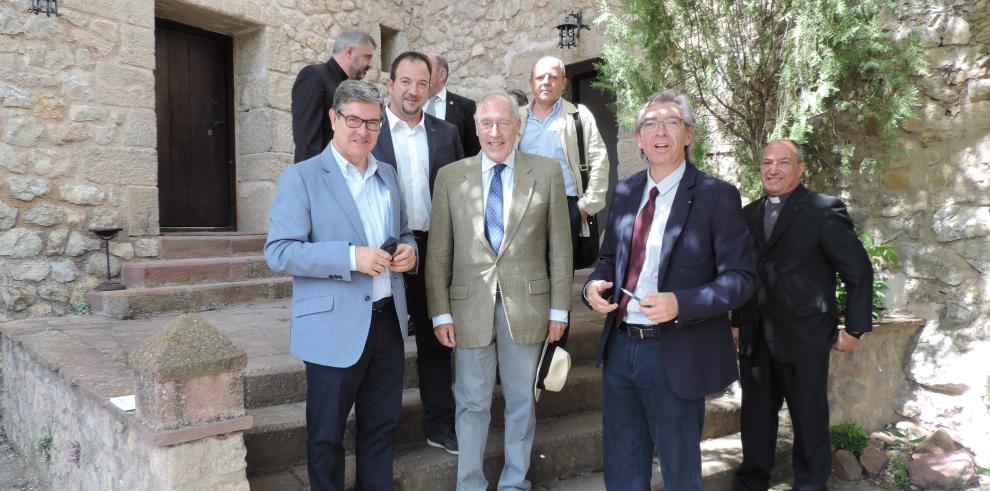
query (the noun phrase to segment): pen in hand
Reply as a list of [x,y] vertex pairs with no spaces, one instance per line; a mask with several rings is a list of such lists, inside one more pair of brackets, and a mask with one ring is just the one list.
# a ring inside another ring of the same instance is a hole
[[643,300],[643,299],[638,296],[630,291],[624,288],[620,288],[621,291],[632,298],[633,299],[640,303],[640,306],[649,308],[653,306],[651,305],[646,305],[642,304]]

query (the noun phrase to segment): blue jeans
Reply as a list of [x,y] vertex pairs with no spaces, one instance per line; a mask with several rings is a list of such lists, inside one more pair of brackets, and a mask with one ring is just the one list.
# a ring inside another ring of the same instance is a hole
[[626,332],[616,331],[610,335],[604,358],[603,395],[604,480],[608,490],[649,490],[652,471],[652,457],[654,449],[659,457],[664,489],[674,491],[701,490],[701,460],[700,447],[705,415],[705,398],[690,400],[680,399],[673,391],[667,377],[677,375],[665,373],[663,361],[663,347],[657,338],[633,339]]

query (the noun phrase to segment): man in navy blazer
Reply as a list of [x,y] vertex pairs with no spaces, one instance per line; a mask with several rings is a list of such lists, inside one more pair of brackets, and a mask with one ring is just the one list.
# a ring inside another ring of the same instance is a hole
[[[386,83],[388,94],[386,117],[373,153],[378,162],[389,164],[397,170],[409,225],[416,239],[420,258],[425,259],[432,202],[432,193],[437,172],[441,167],[464,158],[457,127],[424,112],[423,107],[430,85],[430,63],[425,54],[409,50],[397,56],[391,66],[389,79]],[[424,407],[423,428],[427,444],[454,454],[458,452],[454,423],[453,375],[451,365],[451,349],[442,345],[433,334],[432,322],[428,313],[424,275],[426,263],[421,259],[417,273],[405,273],[408,307],[415,331],[420,395]]]
[[694,135],[693,118],[685,97],[670,90],[656,93],[638,113],[634,134],[642,157],[648,161],[649,168],[619,182],[614,190],[610,218],[597,266],[584,288],[586,305],[607,315],[596,360],[604,363],[603,396],[604,478],[608,490],[650,490],[653,451],[659,456],[665,489],[701,490],[700,444],[705,414],[705,395],[722,390],[739,377],[728,312],[744,304],[756,289],[757,281],[749,233],[741,213],[740,194],[735,187],[697,170],[686,158]]
[[[266,262],[274,272],[293,275],[290,351],[305,362],[307,385],[306,415],[308,471],[312,490],[342,490],[344,485],[344,431],[349,412],[355,405],[356,429],[357,489],[393,489],[394,436],[401,409],[407,310],[402,273],[416,268],[417,246],[407,224],[395,170],[369,155],[376,142],[384,112],[377,89],[364,81],[343,81],[336,92],[330,116],[335,136],[321,154],[284,170],[270,211],[271,225],[265,248]],[[398,242],[393,254],[380,246]]]

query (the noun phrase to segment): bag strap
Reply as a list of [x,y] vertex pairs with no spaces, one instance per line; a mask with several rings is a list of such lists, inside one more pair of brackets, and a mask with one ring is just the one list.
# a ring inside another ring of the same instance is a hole
[[577,105],[579,111],[572,113],[575,123],[578,149],[579,153],[579,169],[582,181],[582,190],[585,191],[587,190],[589,176],[588,172],[588,168],[586,164],[583,126],[580,117],[580,109],[581,105]]

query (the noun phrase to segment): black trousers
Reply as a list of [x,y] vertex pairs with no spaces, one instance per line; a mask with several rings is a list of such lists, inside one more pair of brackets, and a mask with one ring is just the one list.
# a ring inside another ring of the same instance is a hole
[[363,353],[353,367],[337,368],[306,362],[307,394],[306,414],[308,439],[307,444],[308,472],[312,491],[342,491],[344,487],[344,470],[345,462],[344,435],[349,411],[355,405],[356,429],[356,459],[357,463],[356,490],[390,490],[394,488],[392,472],[394,459],[395,431],[400,418],[403,382],[404,344],[394,306],[390,304],[379,311],[373,311],[370,329]]
[[579,199],[576,197],[568,196],[567,199],[569,215],[571,227],[572,251],[577,242],[581,229],[581,223],[582,225],[580,210],[577,203]]
[[829,353],[800,363],[782,363],[773,358],[761,330],[755,336],[752,355],[740,357],[741,384],[743,393],[741,415],[743,461],[736,473],[734,490],[767,490],[770,483],[770,472],[773,466],[778,429],[778,413],[786,399],[794,431],[793,460],[794,490],[807,490],[824,491],[831,472],[831,460],[827,388]]
[[418,248],[418,274],[405,274],[407,307],[414,326],[417,351],[416,365],[419,378],[420,397],[424,408],[424,432],[428,436],[436,432],[445,432],[454,427],[454,399],[452,391],[453,376],[451,365],[451,349],[444,346],[435,337],[432,327],[432,320],[429,315],[427,305],[425,278],[426,267],[425,262],[428,236],[427,232],[414,231]]

